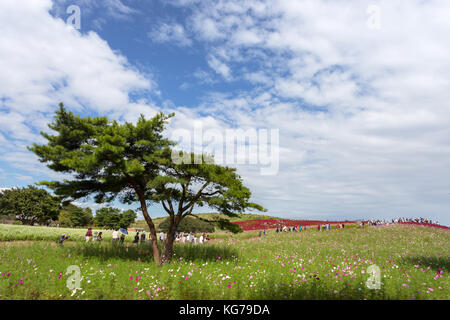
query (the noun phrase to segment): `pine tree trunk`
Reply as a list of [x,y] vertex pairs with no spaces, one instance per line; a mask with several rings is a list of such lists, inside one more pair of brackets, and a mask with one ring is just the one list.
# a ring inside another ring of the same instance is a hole
[[163,257],[163,263],[171,260],[173,256],[174,252],[173,248],[174,238],[173,234],[170,234],[169,232],[167,239],[164,250]]
[[167,239],[164,250],[163,258],[163,262],[165,262],[170,261],[173,257],[174,252],[173,247],[175,238],[175,234],[180,218],[177,218],[175,222],[176,223],[170,223]]
[[161,263],[160,255],[159,250],[157,244],[157,240],[156,229],[151,218],[150,217],[148,213],[146,203],[144,198],[142,194],[138,193],[138,197],[140,201],[142,212],[145,219],[149,227],[150,231],[150,237],[152,244],[152,248],[154,260],[157,265],[160,265]]

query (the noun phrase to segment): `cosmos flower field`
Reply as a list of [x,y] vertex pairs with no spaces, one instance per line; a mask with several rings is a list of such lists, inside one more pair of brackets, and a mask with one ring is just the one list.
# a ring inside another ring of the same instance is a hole
[[[446,230],[421,226],[393,225],[386,227],[354,228],[326,231],[308,230],[304,232],[275,233],[271,230],[266,237],[245,233],[202,245],[177,244],[175,260],[160,267],[154,264],[149,247],[136,245],[114,246],[108,242],[86,244],[80,241],[71,241],[60,247],[53,241],[0,241],[0,300],[19,299],[150,299],[203,300],[296,299],[449,299],[450,233]],[[368,267],[375,264],[380,270],[380,289],[373,289],[366,285],[369,278]],[[70,266],[79,267],[81,277],[78,288],[69,289],[73,274],[67,271]]]

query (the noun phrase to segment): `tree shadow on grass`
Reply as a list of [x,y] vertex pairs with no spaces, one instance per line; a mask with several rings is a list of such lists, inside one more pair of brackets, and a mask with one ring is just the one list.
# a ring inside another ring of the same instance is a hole
[[441,268],[446,273],[450,271],[450,257],[446,256],[439,257],[431,256],[416,256],[412,257],[409,257],[405,258],[405,261],[412,264],[417,265],[419,265],[421,268],[426,269],[429,267],[436,272]]
[[209,261],[226,260],[230,261],[238,258],[238,254],[236,250],[227,246],[212,244],[197,245],[187,244],[178,244],[174,246],[175,258],[179,259],[181,256],[183,260],[190,261]]
[[[106,261],[112,259],[119,259],[135,261],[149,262],[153,262],[153,254],[151,246],[146,244],[140,245],[116,245],[108,243],[104,243],[100,244],[84,244],[75,246],[71,248],[77,254],[87,257],[96,257],[102,261]],[[172,260],[191,261],[201,261],[232,260],[238,257],[237,251],[231,248],[225,246],[210,244],[202,245],[180,244],[174,244],[174,256]],[[159,248],[161,253],[163,248],[160,244]]]

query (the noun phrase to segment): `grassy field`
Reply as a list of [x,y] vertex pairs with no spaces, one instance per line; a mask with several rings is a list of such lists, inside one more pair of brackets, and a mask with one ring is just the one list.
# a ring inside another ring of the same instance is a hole
[[[0,242],[13,241],[46,241],[55,242],[65,232],[70,238],[65,242],[83,242],[85,234],[87,230],[86,228],[82,228],[78,229],[74,228],[62,228],[38,226],[12,225],[4,224],[0,224]],[[258,235],[258,231],[251,231],[238,234],[233,234],[229,232],[220,230],[212,234],[209,234],[210,238],[215,239],[224,239],[232,237],[240,239],[244,239],[254,237]],[[112,230],[103,230],[95,228],[91,231],[96,232],[103,231],[103,239],[108,240],[112,240]],[[128,236],[126,236],[125,241],[130,243],[133,241],[135,233],[131,231]]]
[[[68,242],[62,248],[51,241],[0,242],[0,299],[449,299],[450,235],[448,231],[433,228],[395,225],[387,227],[322,231],[311,230],[299,233],[284,233],[276,234],[272,231],[265,237],[255,237],[256,233],[246,233],[231,237],[223,241],[201,245],[177,244],[175,260],[158,268],[153,262],[148,246],[112,246],[110,242],[85,244],[81,242]],[[371,264],[380,267],[381,289],[369,289],[366,283],[369,279],[368,268]],[[79,266],[81,279],[79,290],[71,290],[67,286],[74,274],[68,271],[69,266]],[[5,229],[0,229],[2,235]]]

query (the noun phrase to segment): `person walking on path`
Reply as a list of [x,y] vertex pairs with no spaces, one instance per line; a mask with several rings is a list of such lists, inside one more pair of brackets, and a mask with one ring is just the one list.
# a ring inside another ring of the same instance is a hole
[[113,244],[117,243],[117,242],[119,239],[119,233],[117,229],[115,229],[112,234],[112,236]]
[[102,232],[99,232],[97,236],[97,241],[102,241],[103,240],[102,237]]
[[86,243],[89,242],[92,236],[92,228],[89,227],[85,235],[85,239]]
[[141,244],[144,244],[146,239],[146,236],[145,231],[143,231],[140,238]]
[[121,234],[120,239],[120,244],[123,245],[125,239],[125,235],[123,234]]
[[139,232],[137,232],[134,238],[133,244],[134,243],[138,244],[139,242]]

